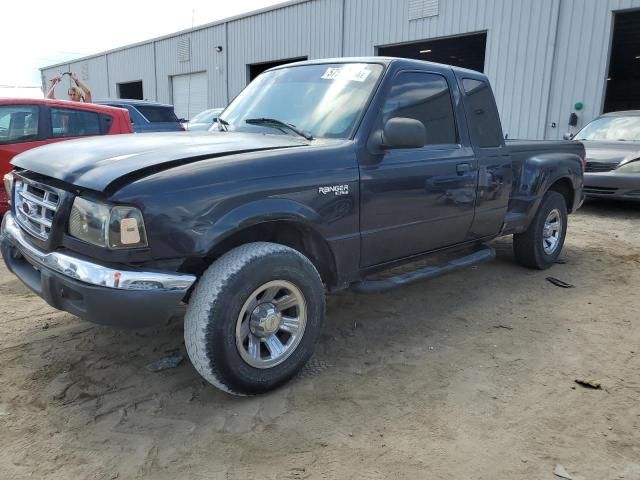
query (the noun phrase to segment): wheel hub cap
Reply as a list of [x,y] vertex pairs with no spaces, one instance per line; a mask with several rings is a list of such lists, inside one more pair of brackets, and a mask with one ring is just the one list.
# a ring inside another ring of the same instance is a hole
[[271,368],[285,361],[297,348],[304,334],[307,321],[307,303],[301,290],[291,282],[283,280],[273,280],[262,285],[249,295],[239,313],[236,324],[236,346],[241,357],[249,366],[262,369]]
[[543,228],[543,240],[542,240],[544,252],[549,255],[554,253],[560,243],[562,232],[562,218],[559,210],[554,209],[548,215]]
[[271,303],[265,303],[256,307],[251,314],[250,325],[251,333],[262,338],[270,335],[278,331],[282,319],[282,315],[279,311],[276,306]]

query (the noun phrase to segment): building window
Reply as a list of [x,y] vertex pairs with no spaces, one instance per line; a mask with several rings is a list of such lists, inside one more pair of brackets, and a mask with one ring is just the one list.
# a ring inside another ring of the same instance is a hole
[[143,81],[135,81],[131,82],[119,83],[117,84],[118,92],[118,98],[125,99],[134,99],[143,100]]
[[248,83],[255,79],[258,75],[271,68],[282,65],[295,62],[307,60],[307,56],[303,57],[299,57],[279,60],[275,61],[252,64],[247,65],[248,69]]

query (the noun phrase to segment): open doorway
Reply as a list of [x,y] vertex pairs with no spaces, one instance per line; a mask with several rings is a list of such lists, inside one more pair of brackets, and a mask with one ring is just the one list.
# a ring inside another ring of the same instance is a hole
[[380,56],[386,56],[408,58],[452,65],[483,72],[484,68],[487,33],[483,32],[459,36],[413,42],[404,44],[378,47],[376,52]]
[[603,112],[625,110],[640,109],[640,10],[614,13],[614,29],[604,105]]
[[303,61],[309,58],[305,56],[303,57],[299,57],[279,60],[275,61],[252,64],[248,64],[248,83],[254,79],[260,74],[269,69],[277,66],[286,64],[294,62]]
[[118,83],[117,86],[118,94],[118,98],[123,99],[134,99],[143,100],[143,88],[142,81],[133,81],[135,82]]

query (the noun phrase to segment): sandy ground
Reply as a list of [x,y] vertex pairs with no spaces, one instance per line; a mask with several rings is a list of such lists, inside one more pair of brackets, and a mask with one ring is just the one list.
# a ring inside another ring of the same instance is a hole
[[[152,373],[146,366],[172,352],[184,352],[181,322],[151,331],[118,331],[85,323],[72,316],[51,309],[4,269],[0,269],[0,479],[87,479],[142,478],[165,479],[424,479],[551,479],[558,463],[575,479],[640,479],[640,206],[592,202],[570,218],[569,236],[562,257],[568,261],[546,272],[528,271],[512,263],[511,238],[496,241],[497,261],[387,294],[364,296],[347,292],[329,299],[327,317],[316,355],[297,380],[271,394],[255,398],[233,398],[204,383],[186,359],[176,368]],[[604,388],[587,390],[573,382],[579,378],[598,380]],[[544,279],[550,275],[575,285],[573,289],[560,289]]]

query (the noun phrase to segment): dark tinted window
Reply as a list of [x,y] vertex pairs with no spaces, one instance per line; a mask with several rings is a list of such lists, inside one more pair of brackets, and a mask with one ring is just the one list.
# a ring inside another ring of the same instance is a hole
[[169,107],[149,106],[149,105],[142,106],[137,104],[136,107],[141,114],[145,116],[147,120],[152,123],[165,122],[177,122],[178,120],[173,110],[173,108]]
[[51,111],[52,136],[55,138],[94,135],[101,135],[99,115],[94,112],[53,107]]
[[447,144],[457,144],[457,134],[450,93],[446,80],[441,75],[413,72],[405,72],[397,76],[383,108],[383,121],[385,122],[391,118],[402,117],[415,119],[420,121],[424,124],[426,131],[426,145]]
[[146,121],[139,112],[134,108],[128,105],[104,103],[106,105],[114,107],[128,110],[131,122],[134,123],[143,123]]
[[39,111],[37,106],[11,105],[0,106],[0,144],[4,144],[24,142],[35,139],[38,134],[38,125]]
[[480,80],[466,78],[462,81],[466,96],[466,101],[470,116],[469,121],[471,130],[479,147],[484,148],[493,147],[497,147],[503,144],[503,136],[497,111],[491,90],[488,84]]

